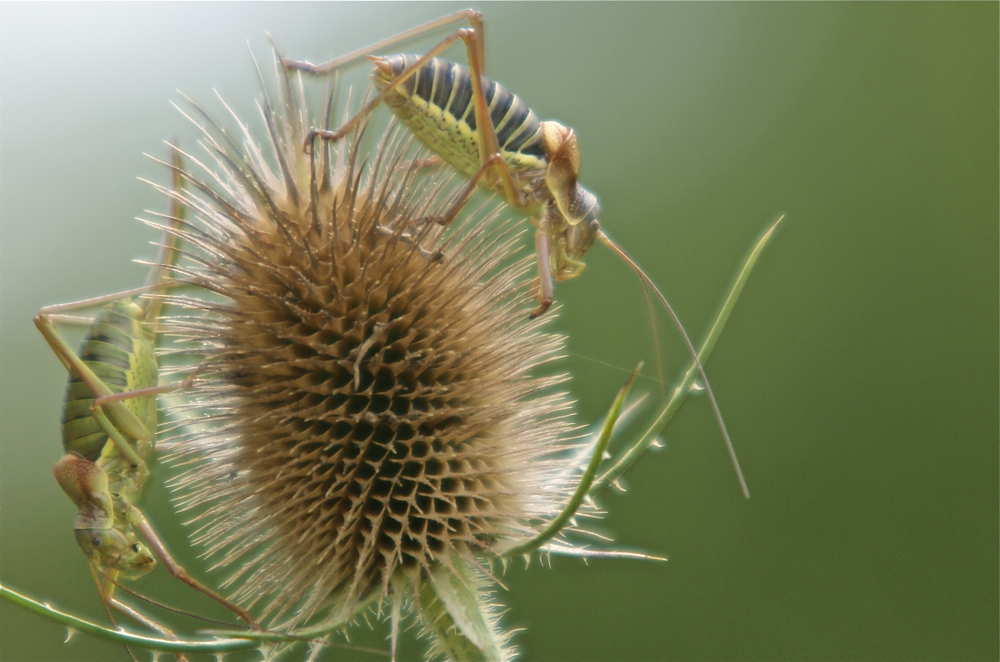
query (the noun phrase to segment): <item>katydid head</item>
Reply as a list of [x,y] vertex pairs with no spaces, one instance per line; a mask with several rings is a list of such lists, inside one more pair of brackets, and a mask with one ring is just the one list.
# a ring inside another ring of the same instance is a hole
[[68,452],[53,466],[52,471],[58,483],[79,509],[73,530],[78,543],[88,558],[99,567],[118,571],[128,578],[141,576],[153,568],[156,562],[147,548],[139,542],[130,525],[116,522],[114,500],[109,489],[109,481],[106,472],[94,463],[75,452]]
[[583,269],[581,258],[593,244],[600,230],[600,206],[595,195],[577,183],[579,168],[579,149],[574,130],[553,121],[541,122],[547,158],[545,185],[551,197],[545,208],[543,225],[552,229],[553,256],[553,276],[558,280],[574,277]]
[[90,560],[100,568],[118,571],[123,578],[130,579],[138,578],[152,570],[156,562],[149,550],[140,542],[131,528],[125,529],[118,528],[102,529],[95,528],[87,529],[78,528],[74,532],[78,543]]
[[576,185],[576,190],[570,210],[575,216],[568,218],[563,214],[554,201],[549,201],[543,211],[541,227],[549,229],[551,244],[549,256],[549,264],[552,275],[557,281],[573,278],[583,270],[582,258],[593,244],[600,231],[599,217],[600,207],[595,196],[581,186]]

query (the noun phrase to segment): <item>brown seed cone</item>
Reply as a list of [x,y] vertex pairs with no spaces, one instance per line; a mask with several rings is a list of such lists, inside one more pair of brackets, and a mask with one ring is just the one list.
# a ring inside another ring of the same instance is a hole
[[496,227],[496,212],[474,219],[442,241],[442,229],[415,220],[443,212],[450,170],[429,179],[402,162],[408,140],[390,131],[365,168],[356,138],[332,147],[319,142],[313,155],[302,151],[307,127],[326,123],[305,111],[299,77],[288,79],[279,67],[280,102],[276,113],[266,96],[262,105],[269,153],[259,150],[245,125],[237,142],[195,105],[211,166],[193,162],[181,200],[194,214],[180,235],[190,248],[188,264],[176,271],[217,296],[165,298],[194,312],[167,322],[166,330],[202,356],[197,386],[185,394],[185,409],[203,416],[198,425],[185,427],[166,444],[186,470],[175,482],[182,507],[196,511],[196,536],[229,572],[237,601],[258,608],[262,617],[302,624],[328,603],[333,615],[353,613],[362,600],[387,594],[393,574],[406,568],[430,569],[532,534],[565,503],[570,488],[565,463],[556,461],[570,429],[566,396],[553,390],[562,377],[533,377],[530,373],[561,349],[563,337],[542,332],[526,316],[532,304],[526,275],[531,259],[510,260],[517,242],[510,225]]

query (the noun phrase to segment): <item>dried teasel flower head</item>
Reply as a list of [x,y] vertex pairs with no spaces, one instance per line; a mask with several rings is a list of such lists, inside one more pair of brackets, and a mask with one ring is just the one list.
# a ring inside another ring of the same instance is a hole
[[570,430],[566,396],[553,390],[562,377],[536,377],[531,372],[559,352],[563,338],[542,331],[526,316],[533,304],[526,275],[531,259],[510,260],[518,238],[491,213],[473,217],[462,230],[447,232],[418,220],[444,211],[451,171],[428,177],[406,162],[407,133],[390,131],[366,162],[357,138],[306,153],[302,145],[309,126],[328,125],[330,103],[319,118],[307,112],[301,78],[288,78],[279,65],[277,98],[261,102],[263,149],[243,123],[233,135],[197,107],[188,114],[201,131],[206,160],[188,156],[181,202],[192,212],[182,235],[190,256],[180,275],[215,295],[166,297],[192,312],[169,322],[168,331],[202,356],[196,386],[186,394],[188,412],[202,412],[202,423],[181,429],[168,446],[185,469],[174,486],[199,527],[195,537],[229,573],[236,599],[282,627],[314,618],[350,616],[369,600],[407,592],[422,611],[433,611],[420,583],[444,569],[458,585],[482,584],[486,576],[475,555],[532,535],[561,509],[572,487],[560,453]]

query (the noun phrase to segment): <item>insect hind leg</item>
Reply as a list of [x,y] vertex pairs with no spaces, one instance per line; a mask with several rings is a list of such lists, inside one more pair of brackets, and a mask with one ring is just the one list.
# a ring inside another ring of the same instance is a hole
[[284,68],[316,75],[327,74],[349,63],[387,47],[443,26],[467,20],[471,27],[454,30],[411,65],[405,69],[349,119],[335,130],[311,129],[306,136],[305,148],[308,152],[316,138],[331,141],[340,140],[356,127],[386,96],[411,77],[421,68],[459,39],[465,43],[473,90],[474,109],[480,142],[480,160],[484,173],[493,171],[509,203],[516,208],[524,208],[532,204],[526,195],[515,186],[509,167],[500,155],[500,147],[482,89],[482,78],[484,74],[484,43],[482,14],[473,10],[462,10],[396,35],[321,65],[314,65],[308,62],[283,59]]
[[298,61],[288,58],[282,58],[282,64],[286,69],[302,71],[309,74],[318,76],[328,74],[348,64],[378,51],[445,26],[466,21],[473,25],[478,12],[471,9],[464,9],[428,22],[351,52],[322,64],[316,65],[306,61]]
[[442,52],[459,39],[468,40],[472,32],[470,28],[460,28],[447,36],[414,63],[402,72],[383,89],[366,103],[348,120],[335,130],[317,129],[311,129],[306,135],[304,148],[307,152],[311,151],[313,142],[318,138],[332,142],[338,141],[349,133],[380,103],[401,84],[410,78],[424,65]]

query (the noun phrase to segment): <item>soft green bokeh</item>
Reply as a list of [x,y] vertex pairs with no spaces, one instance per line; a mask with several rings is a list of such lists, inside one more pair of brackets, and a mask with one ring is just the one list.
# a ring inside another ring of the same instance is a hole
[[[688,403],[668,432],[667,449],[646,458],[627,476],[630,493],[604,499],[612,515],[602,526],[623,544],[670,556],[669,564],[555,559],[554,569],[512,567],[505,576],[508,625],[528,628],[517,639],[526,660],[996,660],[998,656],[998,48],[998,4],[509,4],[485,5],[488,71],[542,115],[576,128],[582,149],[582,182],[602,198],[604,226],[663,286],[695,337],[703,330],[750,241],[780,212],[789,216],[751,278],[708,368],[754,496],[743,501],[705,398]],[[164,157],[167,136],[192,145],[195,133],[168,104],[179,89],[217,110],[213,87],[248,117],[258,94],[247,46],[267,61],[266,30],[292,55],[321,61],[458,8],[462,5],[242,4],[7,5],[0,6],[0,342],[0,578],[28,592],[100,620],[100,605],[71,532],[73,509],[48,472],[59,455],[58,419],[65,373],[29,321],[39,306],[133,287],[145,276],[131,258],[152,256],[151,231],[130,219],[165,202],[135,176],[167,179],[141,152]],[[653,354],[644,301],[634,276],[602,247],[594,247],[582,278],[557,286],[561,326],[571,337],[573,384],[585,422],[598,419],[634,363]],[[0,658],[8,661],[128,659],[121,648],[81,638],[63,646],[60,628],[0,603]],[[148,494],[149,511],[185,563],[199,567],[158,484]],[[139,583],[143,591],[212,612],[160,571]],[[676,373],[686,357],[674,331],[660,320],[667,373]],[[409,643],[401,659],[414,659],[420,647]]]

